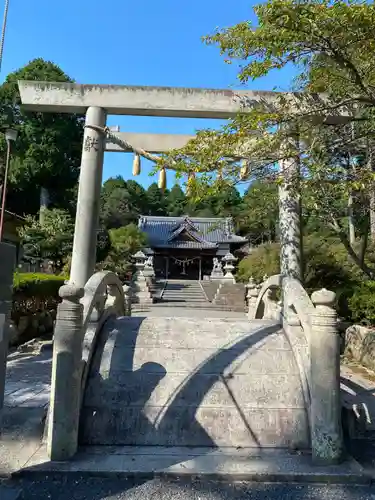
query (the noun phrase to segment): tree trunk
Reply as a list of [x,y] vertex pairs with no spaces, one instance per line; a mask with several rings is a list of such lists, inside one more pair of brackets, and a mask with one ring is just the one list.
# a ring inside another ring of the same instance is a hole
[[[375,183],[372,183],[369,194],[369,208],[370,230],[370,238],[372,242],[375,242]],[[367,157],[368,161],[367,165],[369,170],[373,173],[375,172],[375,167],[374,156],[371,145],[369,143],[368,146]]]
[[360,250],[360,255],[358,255],[354,248],[350,243],[346,231],[343,230],[340,225],[333,216],[329,225],[336,233],[347,251],[352,260],[361,270],[365,274],[371,279],[373,280],[375,276],[375,269],[368,266],[365,262],[365,254],[366,250],[367,238],[364,238],[361,243],[362,243]]
[[48,209],[49,201],[49,193],[47,189],[43,187],[41,187],[40,192],[40,204],[39,217],[39,221],[40,225],[43,225],[45,220],[45,210]]
[[356,237],[355,230],[354,217],[353,202],[353,198],[352,194],[350,194],[348,200],[348,216],[349,236],[349,241],[352,246],[355,244]]

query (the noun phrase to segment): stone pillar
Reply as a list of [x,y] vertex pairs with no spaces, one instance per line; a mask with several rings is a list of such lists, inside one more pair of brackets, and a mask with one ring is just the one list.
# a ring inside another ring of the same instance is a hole
[[58,306],[54,338],[51,393],[48,421],[47,449],[50,460],[68,460],[77,452],[81,394],[82,364],[82,350],[83,334],[82,330],[83,314],[83,306],[80,301],[84,294],[83,288],[68,284],[60,287],[59,294],[63,301]]
[[16,247],[13,245],[1,242],[0,245],[0,325],[0,431],[1,429],[1,422],[4,394],[7,358],[10,328],[10,316],[12,305],[12,299],[13,277],[16,261]]
[[256,313],[257,311],[255,309],[259,293],[259,291],[258,287],[254,281],[253,277],[250,277],[248,284],[246,285],[247,293],[246,297],[247,299],[248,313],[248,317],[251,321],[251,319],[256,319]]
[[73,249],[70,279],[70,283],[83,287],[94,272],[96,257],[96,243],[99,218],[100,198],[105,142],[104,134],[91,128],[90,125],[102,127],[106,126],[106,113],[104,109],[96,107],[91,107],[87,109],[80,174]]
[[314,463],[331,464],[339,462],[343,455],[343,444],[341,418],[340,379],[340,340],[337,327],[337,316],[334,306],[336,293],[323,289],[312,294],[311,299],[315,306],[315,312],[311,318],[312,326],[310,340],[311,379],[310,383],[311,391],[311,423],[312,455]]
[[282,178],[282,183],[279,188],[279,214],[280,252],[280,258],[281,274],[286,277],[292,277],[302,281],[301,242],[301,213],[300,196],[298,184],[300,173],[300,165],[298,141],[298,137],[296,133],[290,135],[283,145],[284,154],[292,155],[280,161],[280,174]]
[[233,272],[235,268],[236,267],[232,264],[238,260],[236,257],[235,257],[229,252],[223,257],[222,261],[225,262],[224,268],[225,274],[223,279],[225,280],[229,280],[234,283],[236,283],[235,276],[234,278]]
[[129,286],[125,284],[126,285],[123,285],[124,298],[125,304],[124,302],[125,314],[127,316],[131,316],[131,295],[130,297],[131,290]]

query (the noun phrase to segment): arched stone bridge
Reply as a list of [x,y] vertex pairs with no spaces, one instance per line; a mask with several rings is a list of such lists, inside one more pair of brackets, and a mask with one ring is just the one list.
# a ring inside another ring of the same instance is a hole
[[[330,292],[322,291],[314,295],[315,306],[297,280],[290,279],[285,285],[290,302],[288,315],[284,314],[270,292],[281,283],[281,278],[277,276],[271,278],[249,298],[249,318],[194,318],[194,311],[186,310],[185,317],[154,317],[130,316],[129,302],[116,275],[104,272],[94,275],[83,290],[70,285],[62,287],[55,336],[51,402],[48,423],[48,448],[51,459],[66,459],[73,456],[79,443],[86,445],[126,445],[139,446],[283,448],[293,450],[311,449],[316,460],[337,461],[341,453],[340,404],[332,390],[335,380],[335,316]],[[332,359],[327,367],[327,356]],[[322,387],[323,376],[326,387]]]

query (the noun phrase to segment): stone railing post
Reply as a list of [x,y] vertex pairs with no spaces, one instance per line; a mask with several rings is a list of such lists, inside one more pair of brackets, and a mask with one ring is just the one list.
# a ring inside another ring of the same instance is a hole
[[124,303],[125,315],[127,316],[131,316],[131,296],[130,291],[131,293],[131,288],[127,285],[123,285],[124,299]]
[[248,316],[250,319],[254,319],[256,313],[255,309],[259,292],[259,288],[258,287],[254,281],[253,277],[250,277],[248,284],[246,285],[247,293],[246,297],[247,301],[248,311]]
[[47,451],[51,460],[68,460],[77,452],[81,391],[82,363],[82,339],[83,306],[80,301],[84,294],[84,289],[67,283],[59,289],[59,294],[63,301],[58,305],[54,339],[51,393],[48,424]]
[[312,294],[311,299],[316,308],[311,320],[310,350],[311,374],[311,423],[312,455],[314,463],[329,464],[337,463],[343,458],[343,444],[341,420],[340,383],[340,353],[339,336],[337,328],[337,316],[334,306],[336,293],[323,289]]

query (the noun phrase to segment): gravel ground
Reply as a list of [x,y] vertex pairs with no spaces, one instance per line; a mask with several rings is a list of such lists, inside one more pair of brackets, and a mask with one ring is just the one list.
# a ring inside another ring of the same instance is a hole
[[[16,488],[20,488],[22,492],[18,499],[31,500],[44,500],[48,499],[59,500],[215,500],[359,500],[375,500],[375,487],[340,485],[325,486],[317,485],[283,484],[267,484],[241,483],[233,484],[205,481],[196,481],[192,482],[160,480],[134,482],[134,481],[88,478],[79,480],[65,479],[54,480],[47,477],[43,480],[34,481],[24,480],[15,481],[7,485]],[[0,485],[0,498],[3,498],[2,490]]]

